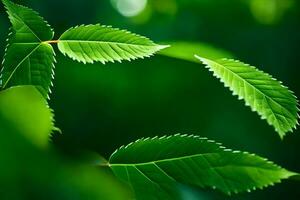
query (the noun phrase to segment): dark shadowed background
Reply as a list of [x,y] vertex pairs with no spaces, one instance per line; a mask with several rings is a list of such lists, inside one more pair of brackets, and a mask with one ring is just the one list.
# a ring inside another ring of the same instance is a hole
[[[233,95],[200,64],[186,62],[157,55],[149,59],[105,65],[100,64],[86,65],[80,64],[62,56],[57,52],[58,65],[56,63],[54,86],[52,92],[50,104],[55,111],[56,125],[62,130],[62,134],[55,135],[53,139],[54,146],[72,159],[76,159],[76,155],[83,150],[94,151],[107,158],[116,148],[142,137],[180,133],[201,135],[222,143],[227,147],[252,152],[267,158],[290,170],[300,172],[299,152],[300,148],[300,129],[281,140],[273,128],[261,119]],[[40,12],[55,30],[56,38],[68,28],[80,24],[93,24],[98,23],[126,29],[149,37],[155,41],[183,40],[204,42],[229,51],[237,58],[270,73],[280,80],[300,97],[299,59],[300,53],[300,2],[295,0],[98,0],[20,0],[15,2],[28,6]],[[283,183],[261,191],[229,197],[213,192],[186,188],[187,199],[269,199],[300,199],[300,182],[284,181]],[[8,33],[9,21],[1,5],[0,26],[0,35],[1,57],[4,52],[5,40]]]

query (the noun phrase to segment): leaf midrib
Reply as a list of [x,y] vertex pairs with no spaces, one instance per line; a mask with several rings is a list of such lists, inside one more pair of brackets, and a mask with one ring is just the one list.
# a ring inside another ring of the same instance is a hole
[[[9,82],[17,70],[25,61],[25,60],[31,56],[43,43],[37,43],[38,45],[29,53],[19,62],[10,75],[5,83],[4,83],[2,88],[5,88],[6,86]],[[14,44],[16,44],[15,42]]]
[[153,44],[149,45],[151,44],[144,45],[146,44],[133,44],[122,42],[117,42],[105,41],[89,40],[69,40],[59,39],[58,41],[58,45],[60,43],[65,43],[63,42],[70,43],[96,43],[105,44],[109,43],[119,45],[137,46],[154,47],[159,47],[160,45]]
[[14,16],[22,23],[26,26],[29,30],[39,41],[40,43],[41,41],[41,40],[37,35],[30,27],[30,26],[26,24],[28,23],[24,23],[26,22],[22,20],[22,18],[15,13]]
[[[160,160],[151,161],[139,163],[129,163],[125,164],[119,163],[109,163],[109,166],[112,167],[119,167],[131,166],[135,167],[136,166],[140,166],[151,165],[164,162],[169,162],[186,159],[201,157],[205,156],[214,155],[218,155],[227,152],[217,152],[213,153],[206,153],[191,155],[187,156],[183,156],[175,158],[160,159]],[[271,170],[272,169],[266,168],[253,166],[247,165],[245,166],[239,165],[243,167],[255,168],[259,168],[267,170]],[[225,167],[226,165],[222,166],[216,166],[212,168],[222,167]],[[277,168],[279,168],[278,166],[272,163],[273,166]],[[227,166],[229,166],[228,164]]]
[[34,44],[38,44],[37,45],[42,43],[44,42],[17,42],[15,43],[11,43],[14,44],[26,45],[30,44],[30,45]]

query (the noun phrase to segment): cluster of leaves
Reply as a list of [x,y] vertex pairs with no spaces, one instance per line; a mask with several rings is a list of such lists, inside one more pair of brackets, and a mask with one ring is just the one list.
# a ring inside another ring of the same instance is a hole
[[[239,61],[231,59],[232,55],[222,51],[217,51],[207,45],[184,42],[170,42],[171,48],[166,49],[167,45],[159,45],[144,37],[123,30],[101,25],[82,25],[71,28],[61,35],[58,40],[53,40],[54,32],[47,22],[34,11],[28,8],[15,4],[8,0],[2,0],[9,16],[12,26],[8,39],[8,43],[2,65],[1,74],[0,113],[1,121],[8,121],[12,127],[22,127],[18,130],[4,129],[0,132],[14,132],[19,133],[37,146],[43,148],[47,145],[50,134],[55,129],[52,111],[47,104],[54,74],[55,53],[52,44],[57,44],[60,52],[76,61],[87,63],[100,62],[102,63],[137,59],[151,56],[158,51],[162,55],[194,62],[202,63],[236,95],[241,99],[271,125],[282,138],[298,124],[298,102],[294,94],[279,82],[267,74]],[[198,136],[176,134],[178,135],[141,139],[115,151],[104,165],[110,168],[119,179],[127,183],[134,193],[136,199],[182,199],[178,187],[178,183],[202,187],[207,187],[216,189],[226,194],[239,193],[269,186],[288,178],[298,176],[298,174],[282,168],[266,159],[250,153],[230,150],[215,142]],[[80,183],[79,179],[66,181],[71,185]],[[70,168],[63,165],[59,170],[70,172]],[[94,199],[107,199],[95,193]],[[28,123],[28,119],[40,122],[33,125]],[[35,111],[32,115],[28,116],[23,114]],[[101,185],[99,181],[92,186]],[[13,143],[13,139],[9,138],[9,142]],[[53,163],[58,163],[54,158]]]
[[147,38],[122,30],[100,25],[83,25],[71,28],[61,35],[58,40],[53,40],[54,32],[47,22],[35,12],[28,8],[15,4],[8,0],[2,0],[7,10],[12,26],[11,32],[8,39],[8,44],[3,62],[1,74],[1,84],[3,89],[14,86],[21,85],[35,85],[46,98],[50,91],[51,81],[54,77],[54,73],[55,53],[50,43],[57,43],[60,51],[64,54],[75,60],[85,63],[92,63],[95,61],[99,61],[103,63],[126,60],[148,57],[157,51],[167,46],[157,45]]

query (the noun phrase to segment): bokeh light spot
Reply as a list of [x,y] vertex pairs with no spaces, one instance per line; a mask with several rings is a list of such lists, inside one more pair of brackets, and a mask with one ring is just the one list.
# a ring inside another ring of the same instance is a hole
[[138,15],[145,9],[147,4],[147,0],[111,0],[111,2],[116,9],[117,9],[119,13],[126,17],[133,17]]

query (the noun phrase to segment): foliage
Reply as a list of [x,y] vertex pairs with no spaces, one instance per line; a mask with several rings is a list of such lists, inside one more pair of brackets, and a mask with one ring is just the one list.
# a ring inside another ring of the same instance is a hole
[[298,110],[298,102],[295,95],[278,81],[268,74],[258,70],[256,68],[238,61],[230,59],[211,60],[197,56],[197,58],[203,62],[210,71],[225,84],[225,86],[230,88],[234,95],[237,95],[239,99],[245,99],[246,105],[250,106],[252,110],[258,112],[262,119],[266,119],[269,124],[275,127],[275,129],[279,134],[282,139],[285,136],[286,132],[291,131],[296,127],[299,115],[297,114]]
[[266,187],[287,178],[297,175],[296,173],[290,172],[272,163],[261,157],[244,152],[230,150],[213,141],[198,136],[177,134],[177,135],[142,139],[122,147],[112,154],[109,165],[117,176],[124,180],[133,188],[137,199],[181,199],[177,189],[177,182],[200,187],[208,187],[219,190],[227,194],[244,192]]
[[12,26],[12,31],[9,36],[7,50],[3,61],[3,65],[1,73],[1,80],[3,89],[13,86],[20,85],[35,85],[46,98],[50,90],[51,80],[54,76],[55,53],[50,43],[58,43],[59,50],[64,54],[76,60],[86,63],[91,63],[95,61],[100,61],[103,63],[110,61],[110,62],[148,57],[158,51],[166,47],[159,45],[144,37],[130,33],[126,31],[98,25],[79,26],[68,30],[61,36],[59,40],[52,40],[54,33],[46,21],[34,11],[26,7],[15,4],[8,0],[2,0],[7,10]]
[[[65,162],[49,149],[45,150],[53,130],[57,130],[54,126],[53,114],[46,101],[54,74],[55,55],[52,44],[57,44],[59,51],[76,61],[87,63],[101,62],[102,63],[126,60],[130,61],[135,59],[148,57],[169,46],[156,44],[147,38],[130,32],[98,24],[94,25],[82,25],[71,28],[63,33],[58,40],[53,40],[54,32],[45,20],[36,12],[23,6],[15,4],[8,0],[2,0],[9,16],[12,27],[8,39],[8,44],[2,64],[1,76],[0,109],[0,123],[1,137],[0,141],[1,163],[13,163],[14,168],[8,173],[8,166],[1,166],[0,175],[13,174],[12,178],[5,177],[0,181],[1,185],[9,182],[3,195],[7,199],[21,199],[27,195],[20,187],[23,179],[29,179],[36,187],[52,191],[56,196],[45,198],[54,199],[71,199],[75,196],[79,196],[84,199],[127,199],[132,198],[123,185],[113,178],[87,166],[82,167],[76,163],[72,166]],[[245,152],[230,150],[213,141],[197,136],[176,134],[178,135],[141,139],[120,148],[113,153],[107,163],[102,163],[97,166],[110,167],[118,179],[127,183],[134,193],[136,199],[183,199],[177,185],[181,184],[216,189],[228,195],[263,188],[279,182],[284,179],[299,179],[299,174],[285,169],[259,156]],[[193,54],[201,54],[197,58],[201,61],[228,87],[251,107],[253,111],[257,112],[271,124],[282,138],[296,126],[298,118],[297,98],[287,88],[267,74],[239,61],[228,59],[218,59],[224,57],[230,58],[234,56],[225,51],[216,49],[201,43],[193,43],[181,41],[170,42],[173,47],[160,52],[161,55],[196,62]],[[25,159],[18,160],[17,156],[22,154]],[[39,190],[34,196],[41,199]],[[32,192],[32,187],[24,189]],[[21,164],[25,169],[20,169]],[[49,183],[43,182],[50,179]],[[67,193],[61,192],[73,190]],[[32,176],[39,171],[38,175]]]
[[101,199],[105,200],[116,199],[116,200],[129,199],[131,195],[122,184],[109,175],[101,171],[97,170],[95,166],[89,166],[78,163],[71,163],[59,156],[57,152],[50,148],[43,146],[48,143],[48,136],[52,131],[47,127],[52,124],[52,120],[49,116],[50,111],[43,98],[33,86],[17,86],[1,92],[0,97],[0,175],[0,181],[1,191],[0,196],[1,200],[16,200],[39,199],[51,200],[52,199],[64,199],[68,200],[81,199]]
[[[233,92],[233,95],[237,95],[239,99],[244,99],[247,106],[250,106],[252,110],[258,113],[262,119],[266,119],[269,124],[273,126],[281,138],[285,136],[287,132],[294,130],[298,124],[299,112],[297,96],[291,91],[280,82],[275,79],[270,75],[259,70],[254,67],[236,60],[226,58],[222,58],[223,52],[210,47],[203,56],[197,56],[197,47],[201,50],[201,45],[180,42],[178,43],[174,43],[174,47],[169,49],[163,50],[160,54],[188,61],[195,62],[190,55],[194,54],[196,58],[202,62],[209,70],[213,72],[213,75],[221,80],[221,82]],[[179,52],[188,52],[188,54],[184,53]]]
[[[54,121],[52,112],[47,105],[47,103],[43,97],[36,89],[34,86],[16,86],[0,92],[0,114],[2,118],[8,121],[22,133],[30,140],[35,144],[39,146],[44,147],[48,145],[49,136],[55,129],[54,125]],[[31,123],[33,122],[39,122],[37,123]]]
[[64,33],[62,35],[58,41],[58,47],[61,52],[65,55],[67,55],[71,58],[80,62],[87,63],[92,63],[95,61],[99,61],[104,64],[107,62],[112,62],[116,61],[120,62],[123,60],[127,60],[129,61],[133,59],[148,57],[158,51],[166,47],[166,46],[157,45],[147,38],[126,31],[113,28],[107,26],[103,26],[98,24],[99,25],[82,25],[68,30]]
[[55,62],[53,48],[49,44],[41,42],[43,41],[52,40],[54,33],[48,24],[34,11],[30,9],[13,3],[7,0],[3,1],[7,10],[12,25],[12,29],[8,41],[8,45],[6,50],[6,54],[3,61],[3,65],[1,73],[1,81],[3,89],[13,86],[22,85],[35,85],[46,98],[49,89],[50,91],[51,80],[54,74],[53,68],[54,68],[53,62]]

